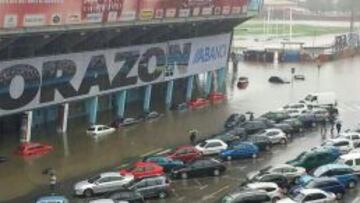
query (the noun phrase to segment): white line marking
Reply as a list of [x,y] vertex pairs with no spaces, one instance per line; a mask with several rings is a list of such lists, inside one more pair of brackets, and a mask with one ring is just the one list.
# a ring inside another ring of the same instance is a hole
[[201,187],[200,186],[200,190],[203,190],[207,188],[208,186],[209,185],[205,185]]
[[142,158],[155,153],[160,151],[164,149],[163,148],[160,148],[153,150],[141,155],[140,157],[142,157]]
[[194,179],[194,181],[198,186],[202,187],[203,186],[199,180],[198,179]]
[[214,192],[210,194],[203,197],[202,200],[205,201],[206,201],[215,197],[215,195],[216,195],[225,190],[229,188],[231,186],[227,185]]
[[162,151],[161,151],[155,154],[159,155],[162,155],[167,153],[171,151],[171,149],[167,149]]

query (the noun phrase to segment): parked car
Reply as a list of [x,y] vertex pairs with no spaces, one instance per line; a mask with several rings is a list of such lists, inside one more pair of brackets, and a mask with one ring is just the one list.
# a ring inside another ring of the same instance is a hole
[[288,124],[284,123],[278,123],[274,125],[274,128],[279,129],[284,132],[287,138],[291,138],[293,134],[297,133],[296,132],[292,126]]
[[[269,124],[268,126],[263,120],[255,120],[253,121],[247,121],[243,123],[240,124],[239,127],[244,129],[246,133],[247,134],[249,135],[257,133],[266,129],[269,128]],[[274,125],[270,126],[273,127],[273,126]]]
[[270,138],[265,135],[261,134],[256,134],[248,137],[247,141],[251,142],[257,146],[260,151],[269,151],[272,147],[272,143],[270,139]]
[[279,165],[269,166],[258,171],[254,173],[251,173],[247,176],[251,177],[252,176],[256,176],[264,174],[280,174],[286,177],[289,183],[292,183],[298,178],[305,174],[306,174],[306,170],[304,168],[300,167],[295,167],[291,165],[285,164],[277,164]]
[[277,76],[271,76],[268,81],[271,83],[276,84],[286,84],[291,83],[285,79],[282,78]]
[[209,105],[209,100],[208,100],[204,98],[198,98],[194,99],[190,101],[187,103],[188,107],[188,108],[193,109],[202,108]]
[[341,164],[345,164],[351,167],[355,172],[359,174],[360,170],[360,153],[351,153],[340,156],[339,158],[336,162]]
[[309,93],[301,102],[301,103],[305,103],[309,105],[316,106],[331,106],[329,105],[335,106],[337,105],[336,94],[333,92],[320,92],[318,93]]
[[259,151],[258,147],[254,144],[249,142],[241,142],[243,143],[238,143],[240,144],[230,146],[227,150],[222,151],[219,155],[221,159],[230,161],[230,160],[234,159],[245,158],[250,158],[248,157],[256,158],[258,157]]
[[164,168],[164,172],[169,172],[173,169],[179,167],[180,167],[184,164],[182,161],[178,160],[174,160],[170,158],[165,156],[160,156],[161,155],[157,156],[151,156],[144,158],[143,162],[151,162],[156,164]]
[[338,138],[341,138],[351,140],[353,143],[355,148],[359,146],[360,144],[360,133],[356,132],[353,132],[349,131],[347,132],[341,133]]
[[86,132],[88,135],[95,136],[101,136],[111,134],[115,132],[116,130],[115,128],[106,126],[104,125],[94,125],[90,127],[89,127]]
[[278,123],[286,119],[289,119],[290,117],[286,112],[280,111],[272,111],[274,112],[269,112],[267,113],[262,115],[261,117],[268,118],[266,119],[272,120],[276,123]]
[[138,192],[136,190],[132,190],[126,189],[127,190],[122,190],[110,193],[107,195],[107,199],[100,199],[89,201],[89,203],[120,203],[124,202],[129,203],[145,203],[144,197]]
[[230,129],[235,127],[241,123],[246,121],[246,116],[243,114],[233,113],[235,114],[231,114],[226,120],[224,125],[225,129]]
[[228,145],[226,143],[219,139],[209,139],[199,143],[195,148],[201,152],[205,155],[211,155],[218,154],[222,151],[227,149],[228,147]]
[[272,202],[274,203],[283,198],[284,196],[282,189],[276,184],[275,183],[267,182],[258,182],[254,183],[250,183],[245,186],[245,188],[256,190],[265,191],[269,197],[270,197]]
[[146,199],[157,197],[161,199],[164,199],[169,196],[171,192],[170,183],[170,182],[167,177],[163,176],[159,176],[157,177],[151,177],[143,179],[136,183],[130,187],[128,188],[131,190],[135,190],[138,192]]
[[243,141],[247,138],[247,134],[245,130],[245,129],[239,127],[235,127],[235,128],[227,130],[227,133],[234,135],[240,138],[238,139]]
[[206,176],[209,175],[218,176],[223,173],[224,173],[226,169],[225,165],[218,161],[214,159],[203,159],[199,160],[196,160],[187,164],[186,164],[181,168],[174,169],[171,173],[172,178],[179,178],[186,179],[190,177]]
[[286,112],[290,117],[291,118],[295,118],[303,114],[305,114],[309,112],[310,112],[310,110],[306,110],[294,109],[289,109],[285,110],[285,114]]
[[120,118],[116,119],[112,122],[110,126],[114,128],[118,128],[132,126],[141,122],[142,120],[143,122],[143,118],[139,117],[140,118],[134,118],[130,117],[128,118]]
[[328,120],[330,116],[329,111],[328,113],[327,109],[323,108],[313,108],[311,112],[312,113],[314,114],[316,121],[317,122],[321,122],[325,120]]
[[212,135],[211,138],[212,139],[217,139],[221,140],[227,144],[231,144],[231,143],[240,139],[239,136],[236,135],[228,131],[224,131],[222,132],[221,132],[217,134]]
[[323,146],[332,146],[338,148],[341,153],[344,154],[350,152],[353,148],[354,150],[354,145],[352,141],[347,139],[341,138],[337,138],[335,139],[331,139],[327,140],[320,145]]
[[142,114],[142,119],[147,120],[152,120],[160,117],[164,114],[161,114],[156,111],[150,111],[152,112],[148,112],[143,115]]
[[323,165],[319,167],[313,171],[308,175],[304,175],[298,179],[299,183],[303,185],[315,178],[326,177],[332,177],[336,178],[344,185],[349,188],[355,188],[358,182],[358,177],[354,172],[350,166],[344,164],[340,164],[334,163],[336,164],[329,164]]
[[54,195],[45,196],[41,197],[36,200],[36,203],[68,203],[70,202],[65,196],[59,195],[54,194]]
[[279,144],[277,143],[283,144],[287,144],[288,140],[287,136],[286,135],[282,130],[274,128],[270,129],[267,129],[259,133],[260,134],[267,136],[273,144]]
[[280,203],[318,203],[322,202],[331,203],[335,203],[336,199],[336,198],[335,194],[326,192],[322,190],[318,189],[304,189],[300,191],[299,194],[293,197],[286,198],[279,201],[277,202]]
[[287,119],[281,122],[280,124],[283,123],[290,125],[293,129],[295,133],[298,133],[303,132],[304,128],[304,124],[303,123],[300,119],[296,118],[289,118],[291,119]]
[[320,166],[334,162],[341,154],[340,154],[339,150],[333,147],[323,147],[321,148],[315,148],[309,151],[302,152],[298,157],[294,159],[287,162],[286,163],[294,166],[301,167],[305,168],[308,172]]
[[184,162],[187,162],[201,158],[203,156],[201,151],[197,150],[194,146],[186,145],[182,145],[184,146],[180,146],[171,151],[166,154],[166,156],[174,160],[180,160]]
[[304,128],[312,128],[316,126],[317,124],[317,119],[315,115],[316,114],[309,112],[311,113],[306,113],[299,116],[296,118],[299,119],[303,124]]
[[285,191],[287,191],[287,189],[289,189],[290,184],[286,176],[276,173],[261,173],[257,174],[255,173],[251,173],[247,175],[247,180],[241,185],[245,185],[249,183],[260,182],[270,182],[275,183],[281,188]]
[[335,178],[329,178],[325,177],[323,178],[315,178],[312,180],[303,185],[298,185],[291,188],[290,192],[291,196],[295,196],[299,194],[301,190],[306,189],[320,189],[326,192],[333,193],[335,194],[337,199],[342,199],[346,191],[345,187],[340,181]]
[[142,178],[157,176],[163,176],[164,174],[164,172],[163,167],[160,166],[154,163],[148,162],[142,162],[138,161],[140,162],[136,162],[133,164],[128,168],[120,170],[120,174],[123,175],[130,175],[134,176],[135,180],[144,179]]
[[238,191],[234,191],[222,197],[219,201],[219,203],[272,203],[272,199],[271,198],[265,191],[259,190],[242,190]]
[[15,152],[15,154],[22,156],[27,156],[42,155],[47,153],[53,150],[53,146],[50,145],[37,142],[25,142],[27,143],[23,143],[18,146]]
[[307,104],[303,103],[292,103],[290,104],[289,104],[283,107],[281,110],[286,110],[293,109],[302,111],[309,110],[309,106]]
[[74,186],[74,190],[75,194],[80,196],[82,195],[88,197],[92,196],[95,194],[104,193],[113,191],[126,188],[126,187],[134,181],[134,177],[135,176],[126,174],[127,175],[120,175],[119,173],[113,172],[105,172],[107,173],[102,173],[98,175],[83,181],[78,182]]

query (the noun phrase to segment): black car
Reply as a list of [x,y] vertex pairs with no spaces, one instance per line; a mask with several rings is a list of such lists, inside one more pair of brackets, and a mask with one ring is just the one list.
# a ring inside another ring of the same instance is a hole
[[159,176],[155,177],[145,178],[133,184],[133,185],[128,188],[131,190],[135,190],[141,194],[145,199],[151,198],[155,198],[156,197],[162,199],[166,198],[170,193],[170,181],[164,176]]
[[246,121],[246,116],[242,114],[234,113],[235,114],[231,114],[227,119],[228,120],[226,120],[224,125],[225,129],[230,129],[235,127],[241,123]]
[[230,193],[224,196],[220,199],[219,203],[268,203],[272,202],[271,198],[265,191],[255,190],[239,190]]
[[[252,121],[247,121],[239,125],[239,127],[244,129],[246,133],[247,134],[249,135],[257,133],[264,130],[268,128],[270,128],[268,124],[261,120],[256,120]],[[271,127],[273,127],[272,125]]]
[[296,132],[292,126],[286,123],[277,123],[279,124],[275,124],[274,127],[279,129],[283,131],[287,136],[288,138],[292,137],[290,136],[296,133],[294,132]]
[[271,140],[267,136],[259,134],[255,134],[257,135],[252,135],[248,137],[247,141],[251,142],[256,145],[259,149],[261,151],[268,151],[272,148],[272,144]]
[[262,115],[261,117],[266,118],[270,120],[272,120],[276,123],[278,123],[282,121],[290,118],[290,117],[287,113],[280,111],[278,112],[269,112]]
[[250,175],[247,177],[247,181],[242,185],[245,185],[250,182],[272,182],[277,184],[280,188],[285,189],[289,189],[290,185],[288,181],[287,177],[281,174],[271,173],[261,173],[254,175]]
[[219,133],[211,136],[212,139],[219,139],[223,141],[228,144],[233,142],[239,140],[239,136],[237,136],[234,134],[230,132],[226,131]]
[[113,200],[116,201],[126,201],[130,203],[145,203],[144,197],[140,193],[135,190],[123,190],[125,191],[121,191],[110,193],[108,194],[108,198]]
[[302,114],[296,118],[299,119],[303,124],[304,128],[312,128],[316,126],[317,122],[316,116],[312,113],[304,113],[306,114]]
[[291,82],[287,81],[284,79],[277,76],[271,76],[268,81],[271,83],[278,84],[287,84]]
[[171,172],[171,176],[174,178],[179,178],[186,179],[190,177],[207,176],[209,175],[218,176],[224,172],[225,172],[226,168],[224,164],[217,160],[213,159],[199,159],[201,160],[196,160],[188,164],[181,168],[175,169]]
[[289,118],[291,119],[287,119],[281,122],[281,124],[284,123],[289,125],[292,126],[292,127],[294,131],[294,132],[298,133],[303,132],[304,128],[304,124],[303,123],[300,119],[296,118]]

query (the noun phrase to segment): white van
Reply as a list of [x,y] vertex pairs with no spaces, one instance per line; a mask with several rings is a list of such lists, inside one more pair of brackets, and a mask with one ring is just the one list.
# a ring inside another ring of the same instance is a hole
[[335,106],[337,105],[336,94],[333,92],[322,92],[320,93],[311,93],[306,96],[304,100],[300,101],[303,103],[313,106],[328,106],[332,105]]
[[340,157],[337,161],[338,163],[345,164],[349,166],[356,172],[360,172],[360,153],[350,153],[340,156]]

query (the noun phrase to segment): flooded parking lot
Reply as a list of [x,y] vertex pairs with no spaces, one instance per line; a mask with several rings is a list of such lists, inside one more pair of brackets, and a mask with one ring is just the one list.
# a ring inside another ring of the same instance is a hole
[[[165,112],[164,116],[150,123],[142,123],[136,126],[119,130],[115,133],[96,141],[84,133],[87,127],[85,119],[71,120],[69,127],[69,132],[65,135],[58,135],[53,131],[54,127],[50,126],[34,130],[32,139],[38,141],[44,141],[54,145],[55,151],[45,156],[31,159],[23,159],[14,155],[13,152],[19,142],[16,136],[3,136],[0,145],[0,155],[8,156],[10,160],[0,165],[0,201],[7,202],[27,202],[48,189],[46,176],[41,174],[44,169],[50,167],[56,169],[60,183],[60,190],[71,196],[73,183],[96,172],[117,168],[130,159],[145,156],[152,153],[164,150],[175,145],[189,142],[188,130],[192,128],[198,129],[203,137],[222,130],[224,119],[234,112],[244,113],[252,110],[257,116],[269,110],[275,110],[290,102],[295,102],[310,92],[334,91],[338,96],[340,115],[345,128],[349,128],[357,124],[360,120],[360,79],[360,58],[354,58],[325,64],[320,69],[314,64],[289,64],[273,65],[240,63],[237,72],[233,77],[230,69],[227,81],[228,85],[228,100],[222,104],[214,105],[200,110],[184,112]],[[271,153],[263,154],[257,160],[244,160],[227,163],[228,169],[224,176],[213,178],[213,177],[183,181],[174,181],[173,187],[174,193],[170,198],[158,202],[213,202],[243,180],[246,173],[270,164],[282,163],[292,158],[303,151],[319,145],[321,138],[315,130],[303,137],[297,138],[286,146],[276,147]],[[277,75],[291,79],[291,67],[296,67],[296,73],[305,75],[306,81],[296,81],[292,84],[274,85],[267,82],[268,78],[273,75]],[[245,76],[249,78],[250,84],[246,90],[239,90],[234,82],[240,76]],[[357,190],[348,194],[344,202],[356,202]],[[108,123],[111,119],[110,114],[105,113],[100,116],[99,123]],[[73,198],[71,202],[87,202],[87,200],[77,198]],[[193,192],[196,188],[197,192]]]

